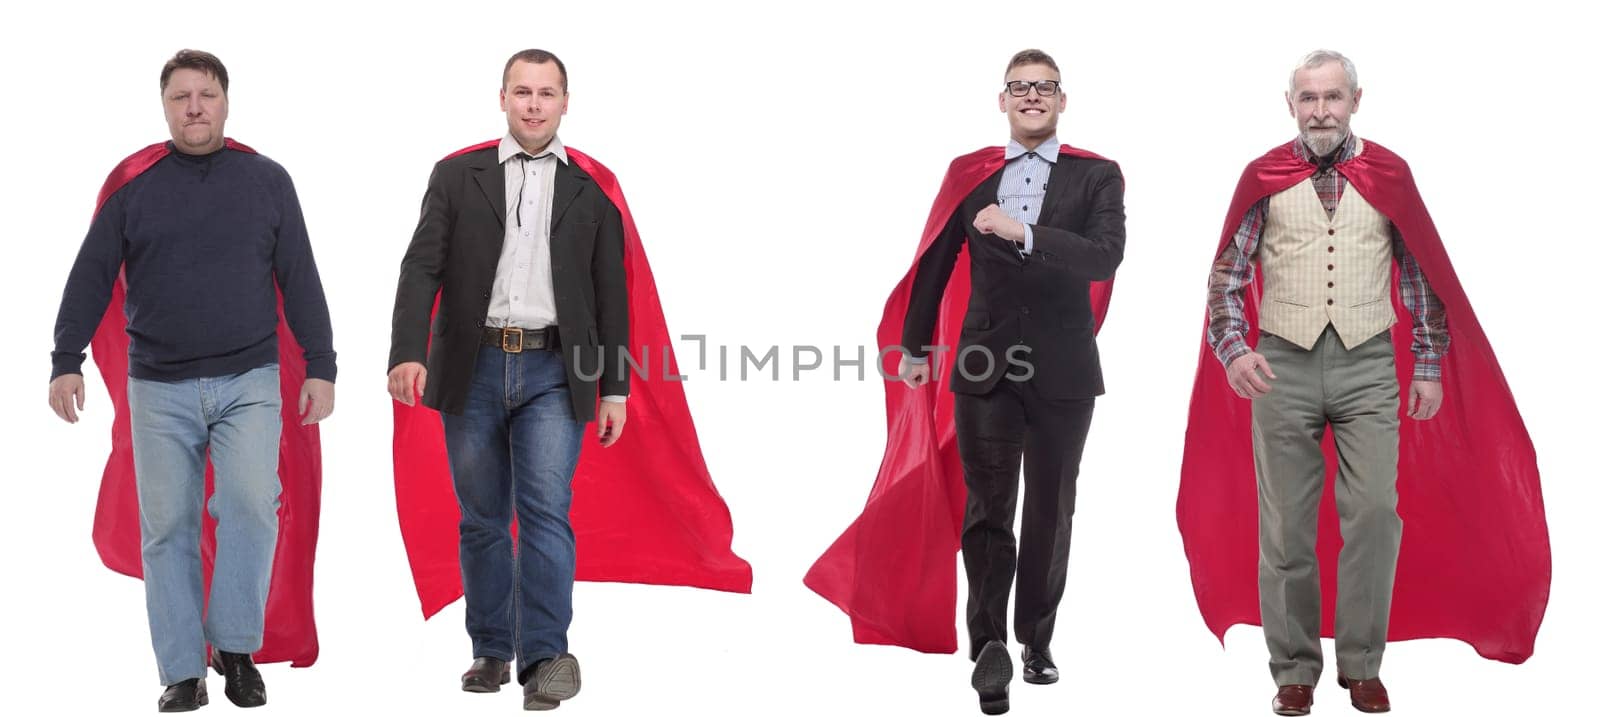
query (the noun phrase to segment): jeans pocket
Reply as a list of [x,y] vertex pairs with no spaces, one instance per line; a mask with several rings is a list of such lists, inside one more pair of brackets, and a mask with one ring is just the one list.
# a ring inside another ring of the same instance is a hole
[[250,392],[256,400],[280,408],[282,404],[281,370],[279,364],[273,363],[248,371],[242,376],[244,389]]

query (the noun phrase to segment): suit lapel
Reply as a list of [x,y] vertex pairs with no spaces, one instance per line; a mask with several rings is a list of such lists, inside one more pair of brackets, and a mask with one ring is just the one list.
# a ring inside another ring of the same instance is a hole
[[975,215],[985,207],[998,202],[998,189],[1004,169],[1003,165],[978,185],[967,197],[967,207],[971,215]]
[[[970,223],[964,228],[972,246],[971,256],[975,262],[980,256],[995,258],[1011,263],[1019,263],[1023,260],[1017,251],[999,251],[1001,239],[995,236],[980,235]],[[1004,169],[1003,165],[986,178],[968,195],[965,205],[967,216],[972,218],[985,207],[998,204],[998,191]]]
[[1068,171],[1069,157],[1062,155],[1057,158],[1050,171],[1039,216],[1041,221],[1050,220],[1051,225],[1062,225],[1056,214],[1060,207],[1068,182]]
[[583,192],[586,185],[591,183],[592,179],[583,171],[567,162],[557,160],[552,205],[550,231],[553,238],[566,211]]
[[496,222],[504,231],[506,214],[505,183],[504,167],[499,163],[497,151],[492,149],[480,152],[470,167],[473,171],[474,180],[492,208]]

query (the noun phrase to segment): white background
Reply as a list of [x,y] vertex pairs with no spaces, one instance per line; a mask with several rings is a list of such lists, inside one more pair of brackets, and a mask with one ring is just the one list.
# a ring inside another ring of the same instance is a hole
[[[1259,629],[1237,627],[1220,648],[1196,611],[1173,511],[1208,262],[1240,168],[1295,132],[1281,96],[1294,61],[1322,45],[1355,59],[1367,95],[1353,128],[1408,158],[1539,449],[1555,564],[1551,600],[1534,656],[1520,667],[1485,661],[1459,641],[1392,644],[1383,673],[1399,714],[1544,714],[1583,703],[1596,635],[1595,470],[1592,465],[1594,201],[1595,96],[1587,22],[1538,2],[1417,8],[1401,2],[1166,6],[1006,2],[874,9],[862,2],[723,8],[532,2],[486,5],[457,1],[431,4],[186,5],[144,2],[9,8],[0,35],[5,161],[0,167],[0,235],[7,245],[4,492],[0,507],[0,678],[7,712],[149,713],[158,694],[140,584],[102,568],[89,540],[97,483],[108,446],[109,400],[93,373],[83,423],[70,427],[51,416],[44,395],[56,302],[103,178],[120,157],[166,136],[157,89],[158,68],[179,47],[215,51],[232,73],[230,134],[285,165],[297,183],[331,306],[341,370],[337,411],[323,429],[325,484],[317,589],[322,658],[313,669],[265,668],[273,713],[510,714],[519,697],[461,694],[456,678],[471,658],[458,603],[430,622],[421,621],[394,515],[385,373],[394,282],[431,164],[449,151],[505,132],[495,99],[503,59],[525,46],[551,49],[568,63],[573,99],[561,137],[609,165],[621,179],[648,249],[672,330],[732,346],[871,345],[884,298],[907,266],[941,175],[951,157],[1007,138],[995,98],[1008,57],[1036,45],[1060,61],[1069,98],[1060,138],[1119,160],[1127,178],[1128,247],[1101,347],[1107,378],[1082,471],[1071,574],[1054,647],[1064,678],[1051,688],[1014,684],[1014,714],[1266,714],[1272,690]],[[964,658],[853,645],[845,616],[801,586],[802,573],[860,509],[882,454],[881,386],[816,370],[793,382],[785,355],[782,381],[723,382],[687,363],[687,389],[708,464],[736,520],[735,548],[757,571],[753,596],[616,584],[579,584],[571,640],[587,684],[561,711],[579,714],[976,714]],[[1353,713],[1329,676],[1319,691],[1318,714]],[[214,678],[212,712],[230,711]]]

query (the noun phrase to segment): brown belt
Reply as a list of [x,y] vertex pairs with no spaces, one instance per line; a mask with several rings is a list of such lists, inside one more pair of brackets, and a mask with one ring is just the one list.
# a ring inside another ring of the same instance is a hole
[[508,353],[520,353],[526,350],[557,350],[559,346],[558,332],[555,326],[538,329],[484,327],[482,337],[482,345],[499,348]]

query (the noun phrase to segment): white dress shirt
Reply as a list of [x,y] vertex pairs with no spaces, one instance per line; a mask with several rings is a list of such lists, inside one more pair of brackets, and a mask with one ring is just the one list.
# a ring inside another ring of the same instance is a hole
[[[506,207],[504,241],[493,284],[486,325],[497,328],[556,329],[558,320],[551,265],[551,222],[557,162],[568,163],[568,156],[559,138],[554,138],[541,153],[531,158],[509,132],[498,145],[498,159],[504,170]],[[604,402],[623,403],[627,396],[609,395],[600,398]]]
[[520,144],[508,133],[499,144],[498,157],[504,171],[506,208],[504,241],[494,280],[486,324],[498,328],[515,327],[527,329],[538,329],[558,324],[551,269],[550,233],[556,164],[569,161],[564,147],[557,137],[536,157],[529,159]]

